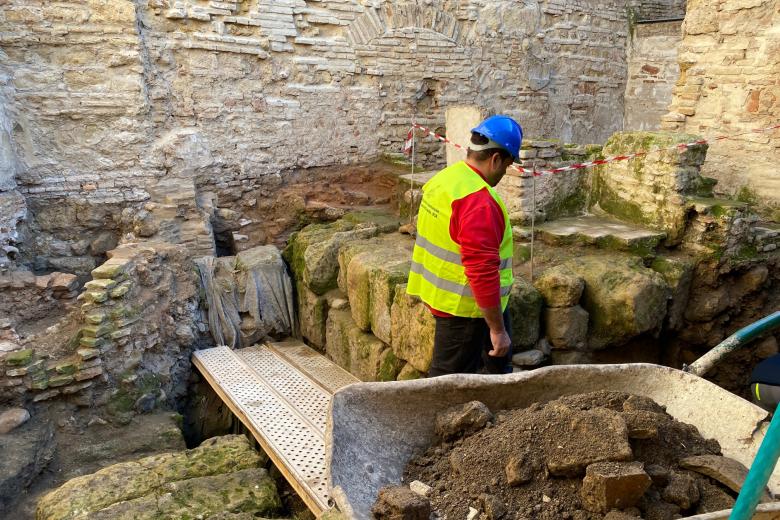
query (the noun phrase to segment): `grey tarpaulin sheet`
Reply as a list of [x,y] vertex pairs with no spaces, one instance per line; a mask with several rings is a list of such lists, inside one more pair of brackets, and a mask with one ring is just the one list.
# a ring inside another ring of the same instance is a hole
[[273,246],[261,246],[238,253],[235,257],[202,257],[195,260],[198,269],[208,305],[208,320],[211,333],[217,345],[226,345],[233,348],[250,346],[266,336],[288,336],[294,334],[296,327],[292,284],[279,250]]

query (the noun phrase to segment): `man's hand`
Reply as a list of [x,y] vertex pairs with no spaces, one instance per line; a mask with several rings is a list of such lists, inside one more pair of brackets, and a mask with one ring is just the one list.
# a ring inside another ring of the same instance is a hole
[[503,357],[507,355],[511,346],[511,341],[506,329],[499,332],[495,332],[491,329],[490,334],[491,342],[494,348],[487,353],[493,357]]

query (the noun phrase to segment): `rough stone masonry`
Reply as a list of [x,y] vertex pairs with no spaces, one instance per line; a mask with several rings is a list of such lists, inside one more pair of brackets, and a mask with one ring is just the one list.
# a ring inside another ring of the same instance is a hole
[[[7,119],[0,128],[19,188],[35,215],[69,197],[90,204],[122,205],[146,200],[157,179],[185,170],[200,189],[247,190],[271,184],[284,172],[306,167],[360,162],[398,149],[413,119],[435,129],[443,124],[443,108],[454,103],[472,103],[511,114],[523,122],[527,134],[581,142],[602,142],[621,125],[626,72],[627,15],[624,3],[616,0],[560,1],[475,1],[387,2],[359,0],[127,1],[50,2],[13,0],[0,13],[0,90]],[[422,157],[442,154],[439,144],[429,142],[418,149]]]

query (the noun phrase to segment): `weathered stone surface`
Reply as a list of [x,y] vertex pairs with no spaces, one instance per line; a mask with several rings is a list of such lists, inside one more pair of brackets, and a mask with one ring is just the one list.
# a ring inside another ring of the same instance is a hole
[[413,367],[410,363],[406,363],[401,369],[396,379],[400,381],[418,379],[425,377],[425,374],[419,371]]
[[347,243],[357,240],[365,239],[375,236],[379,231],[376,225],[363,223],[357,224],[343,219],[330,224],[317,224],[309,225],[291,237],[289,244],[285,251],[284,255],[290,266],[297,281],[302,282],[317,295],[321,295],[332,289],[336,288],[339,269],[338,255],[341,247]]
[[392,343],[391,310],[396,286],[407,281],[411,258],[412,240],[396,233],[385,237],[345,247],[340,254],[340,264],[346,264],[346,286],[352,314],[356,324],[363,330],[372,332],[385,343]]
[[296,287],[298,297],[297,301],[298,305],[298,316],[301,335],[308,340],[311,345],[321,349],[325,348],[326,334],[326,325],[328,314],[328,304],[325,296],[320,296],[309,290],[305,284],[299,283]]
[[[659,130],[661,123],[661,118],[668,113],[668,106],[672,96],[672,90],[679,77],[680,69],[677,59],[677,50],[681,37],[680,25],[685,13],[685,5],[679,2],[674,5],[680,8],[677,15],[669,12],[668,4],[643,2],[639,7],[643,9],[648,5],[660,8],[658,13],[647,17],[656,22],[648,24],[636,24],[632,26],[633,36],[630,40],[628,56],[628,67],[624,119],[624,128],[640,130]],[[666,22],[657,22],[661,19],[671,20]]]
[[428,520],[431,513],[431,505],[428,499],[413,492],[406,486],[383,487],[379,492],[378,498],[372,509],[373,516],[378,520]]
[[[711,2],[692,2],[688,5],[679,51],[681,61],[687,65],[674,90],[669,116],[678,115],[682,117],[670,117],[664,127],[675,131],[690,131],[710,135],[726,121],[730,121],[732,132],[736,134],[770,126],[780,113],[776,100],[778,92],[766,79],[778,76],[780,65],[773,28],[778,24],[778,12],[756,2],[737,1],[729,4],[722,13],[713,10]],[[777,162],[780,155],[773,139],[755,138],[751,136],[723,141],[709,151],[701,172],[718,180],[717,192],[731,194],[741,191],[756,200],[772,203],[776,207],[779,199]],[[726,61],[734,55],[745,57],[732,62]],[[742,102],[730,103],[736,97]]]
[[668,307],[667,324],[668,328],[672,330],[679,330],[683,325],[683,319],[688,304],[694,266],[692,261],[683,258],[661,257],[659,256],[654,259],[650,267],[655,271],[661,274],[669,287],[670,288],[671,300]]
[[604,462],[588,465],[586,473],[581,490],[581,495],[586,509],[593,512],[605,513],[612,509],[624,509],[636,505],[651,483],[650,477],[644,472],[642,463],[636,462],[617,463],[613,462]]
[[460,405],[456,405],[436,415],[434,433],[443,440],[448,440],[466,435],[469,435],[483,428],[487,423],[493,419],[493,415],[486,405],[478,401],[473,401]]
[[[110,520],[118,519],[135,520],[153,520],[159,518],[198,518],[225,511],[232,512],[252,511],[256,516],[274,517],[281,507],[281,501],[277,492],[275,483],[265,468],[249,468],[225,474],[192,478],[184,481],[165,483],[158,488],[162,495],[153,494],[114,504],[90,515],[90,518]],[[48,516],[53,520],[62,517]]]
[[748,473],[748,469],[741,463],[733,459],[727,457],[714,455],[701,455],[684,458],[680,462],[680,468],[691,470],[711,478],[721,483],[736,493],[740,492]]
[[541,364],[544,360],[545,354],[539,350],[531,349],[533,350],[529,350],[512,355],[512,363],[517,366],[524,367],[535,367]]
[[555,425],[558,431],[554,437],[559,439],[558,447],[548,454],[547,465],[549,472],[556,476],[575,477],[581,475],[589,465],[598,462],[619,462],[632,460],[632,451],[628,441],[628,433],[624,420],[615,412],[601,408],[584,411],[576,411],[564,406],[558,406],[554,411],[562,420]]
[[[164,507],[174,516],[180,511],[196,516],[201,507],[204,513],[215,513],[220,511],[221,500],[210,494],[209,488],[221,489],[222,483],[229,483],[231,489],[237,489],[242,503],[253,486],[263,504],[274,504],[261,512],[273,512],[280,506],[274,483],[261,468],[261,458],[244,436],[227,436],[209,439],[193,450],[152,456],[135,461],[113,465],[92,474],[73,479],[43,497],[38,504],[38,518],[49,520],[70,518],[74,511],[99,512],[108,508],[118,516],[107,515],[101,518],[153,518],[155,513],[156,489],[162,488],[176,498],[170,502],[166,499]],[[199,480],[205,477],[221,476],[225,479],[225,474],[234,474],[225,480],[218,478]],[[187,513],[191,506],[196,513]],[[186,491],[177,496],[177,490]]]
[[428,371],[432,357],[435,328],[435,321],[431,313],[419,299],[406,294],[406,284],[398,284],[395,289],[395,295],[391,311],[392,327],[392,347],[397,357],[406,361],[415,369],[424,373]]
[[527,348],[534,346],[539,339],[540,331],[540,320],[543,301],[541,295],[533,285],[521,278],[516,279],[509,296],[508,308],[512,330],[512,342],[514,347]]
[[610,137],[603,149],[605,156],[625,155],[662,147],[662,151],[629,160],[609,163],[594,170],[596,178],[590,204],[597,204],[606,212],[623,220],[665,232],[667,245],[679,244],[685,230],[687,209],[684,195],[695,189],[700,175],[699,170],[706,154],[707,145],[692,146],[681,150],[672,148],[676,144],[693,142],[699,138],[692,135],[655,132],[618,132]]
[[338,365],[347,370],[363,381],[394,380],[398,372],[399,360],[386,352],[392,352],[388,346],[371,334],[363,331],[355,324],[349,311],[330,310],[326,327],[326,352]]
[[549,307],[569,307],[577,305],[584,289],[585,284],[583,279],[573,272],[564,266],[556,266],[543,272],[541,276],[534,282],[534,285],[544,298],[545,304]]
[[27,422],[30,418],[30,412],[29,412],[23,408],[11,408],[0,413],[0,435],[7,433],[17,428]]
[[48,464],[54,455],[56,444],[54,437],[54,427],[41,414],[36,416],[20,427],[6,434],[0,436],[0,451],[3,455],[0,464],[0,510],[6,511],[9,506],[18,499],[21,493]]
[[606,257],[587,256],[567,261],[566,265],[585,280],[586,285],[581,304],[590,315],[589,348],[598,349],[619,345],[634,336],[657,329],[661,326],[666,313],[666,303],[668,295],[668,286],[661,275],[644,267],[638,260],[612,256]]
[[588,312],[578,305],[570,307],[548,307],[544,309],[544,320],[546,337],[554,348],[567,349],[584,350],[587,346],[587,339],[589,316]]

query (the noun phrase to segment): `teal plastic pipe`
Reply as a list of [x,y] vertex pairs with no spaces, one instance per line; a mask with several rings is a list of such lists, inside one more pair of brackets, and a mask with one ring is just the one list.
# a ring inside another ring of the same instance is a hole
[[730,516],[728,520],[751,520],[762,495],[780,456],[780,414],[776,411],[747,476]]
[[701,377],[705,374],[725,356],[731,352],[744,345],[757,336],[767,331],[780,327],[780,310],[775,312],[737,331],[720,343],[706,354],[697,360],[684,370],[688,372]]

